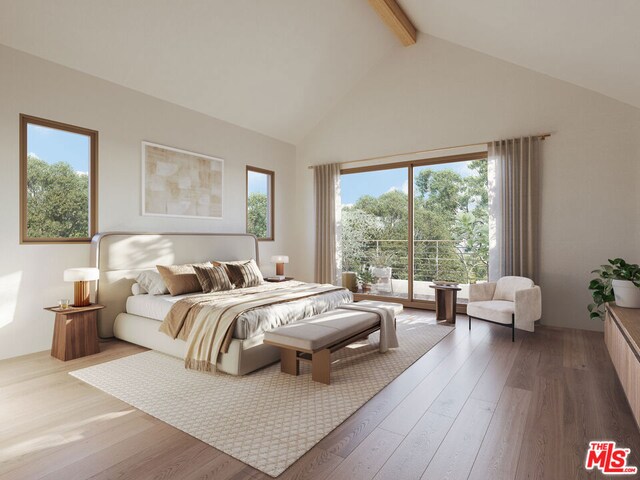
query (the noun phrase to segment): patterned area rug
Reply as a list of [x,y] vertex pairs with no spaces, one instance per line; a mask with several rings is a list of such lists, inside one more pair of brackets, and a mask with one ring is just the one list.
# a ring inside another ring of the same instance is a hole
[[220,373],[211,374],[185,370],[183,361],[154,351],[145,352],[72,372],[73,376],[193,436],[251,466],[272,476],[277,476],[293,463],[419,358],[452,331],[451,327],[414,323],[400,317],[397,326],[400,347],[381,355],[377,349],[378,334],[371,335],[367,341],[351,345],[332,355],[331,386],[311,381],[309,368],[302,363],[300,377],[282,374],[278,363],[243,377],[236,377]]

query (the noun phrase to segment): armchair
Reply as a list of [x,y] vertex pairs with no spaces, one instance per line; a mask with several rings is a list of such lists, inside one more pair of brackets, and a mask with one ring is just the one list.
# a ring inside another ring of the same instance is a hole
[[507,276],[501,278],[496,282],[470,285],[469,300],[467,307],[467,314],[469,318],[469,330],[471,330],[471,319],[474,318],[506,326],[512,328],[512,341],[515,341],[515,328],[534,332],[534,322],[541,318],[541,291],[539,286],[534,285],[533,281],[525,277]]

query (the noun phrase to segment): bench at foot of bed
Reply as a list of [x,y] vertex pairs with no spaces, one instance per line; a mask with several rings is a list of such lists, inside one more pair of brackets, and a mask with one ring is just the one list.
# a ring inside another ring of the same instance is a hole
[[[279,327],[265,334],[264,343],[278,347],[281,355],[281,371],[293,375],[299,375],[299,362],[305,362],[311,364],[312,380],[330,385],[331,357],[332,353],[350,344],[365,338],[381,328],[381,320],[378,314],[366,311],[337,309],[293,323]],[[402,311],[402,305],[377,302],[365,302],[371,306],[373,303],[394,307],[396,313]]]

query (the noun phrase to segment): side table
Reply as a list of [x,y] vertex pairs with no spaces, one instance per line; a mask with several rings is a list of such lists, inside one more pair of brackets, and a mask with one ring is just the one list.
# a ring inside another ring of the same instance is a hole
[[452,285],[431,285],[429,286],[435,290],[436,298],[436,320],[444,320],[448,323],[455,324],[456,320],[456,315],[457,293],[462,288]]
[[99,353],[99,347],[97,331],[97,311],[105,307],[98,304],[92,304],[85,307],[71,307],[64,309],[57,307],[47,307],[46,310],[56,313],[51,353],[53,357],[66,361],[94,354]]

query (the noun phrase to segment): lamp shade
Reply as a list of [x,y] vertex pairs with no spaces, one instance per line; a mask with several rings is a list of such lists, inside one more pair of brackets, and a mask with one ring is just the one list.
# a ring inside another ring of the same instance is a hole
[[271,262],[274,263],[289,263],[289,257],[284,255],[275,255],[271,257]]
[[72,282],[91,281],[99,279],[99,268],[71,268],[64,271],[64,281],[68,282]]

